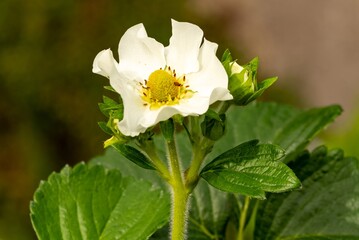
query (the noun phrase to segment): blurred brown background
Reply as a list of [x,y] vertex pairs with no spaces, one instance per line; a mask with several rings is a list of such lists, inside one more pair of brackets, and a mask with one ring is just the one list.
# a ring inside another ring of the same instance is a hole
[[219,54],[229,47],[241,64],[256,56],[260,57],[260,79],[276,75],[280,81],[265,95],[266,99],[290,103],[304,108],[339,103],[344,107],[345,112],[332,130],[324,136],[325,142],[332,146],[342,146],[349,153],[359,156],[359,113],[357,105],[359,101],[359,0],[338,1],[334,0],[294,0],[290,1],[280,0],[210,0],[176,1],[154,0],[150,1],[104,0],[61,0],[57,1],[35,0],[1,0],[0,5],[0,214],[0,239],[36,239],[30,224],[28,206],[33,194],[41,179],[45,179],[53,171],[57,171],[65,165],[87,160],[103,152],[102,143],[107,138],[97,126],[97,122],[103,119],[97,106],[105,92],[102,88],[107,79],[91,74],[92,60],[100,50],[111,47],[116,53],[119,39],[127,28],[140,22],[144,23],[149,34],[166,45],[170,36],[170,18],[196,23],[204,30],[206,38],[220,44]]

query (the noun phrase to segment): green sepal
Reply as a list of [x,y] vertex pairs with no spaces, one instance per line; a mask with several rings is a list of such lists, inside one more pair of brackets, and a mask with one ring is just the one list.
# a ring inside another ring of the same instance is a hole
[[262,95],[265,90],[267,89],[277,81],[278,77],[272,77],[265,80],[264,80],[258,84],[258,88],[257,89],[250,97],[246,102],[246,105],[251,102],[253,101]]
[[279,160],[284,156],[284,150],[277,145],[267,144],[258,144],[258,140],[253,140],[239,145],[236,147],[227,151],[216,158],[202,169],[200,176],[213,186],[223,191],[243,194],[254,198],[265,199],[265,192],[282,192],[298,188],[302,185],[299,180],[295,175],[292,170]]
[[109,90],[109,91],[117,93],[117,91],[111,86],[104,86],[104,89]]
[[123,117],[123,104],[121,103],[119,103],[112,99],[106,96],[103,96],[103,103],[99,103],[98,105],[100,110],[105,116],[113,119],[117,119],[121,120]]
[[259,64],[259,59],[260,58],[256,57],[254,58],[247,64],[243,66],[243,67],[249,71],[251,76],[252,76],[253,79],[256,79],[257,75],[258,68]]
[[125,144],[128,140],[129,139],[113,136],[111,138],[107,139],[104,143],[104,148],[106,148],[113,145],[114,144]]
[[106,122],[102,121],[100,121],[99,123],[98,121],[98,126],[100,127],[102,131],[109,135],[113,135],[113,133],[111,129],[111,128],[108,127]]
[[111,116],[110,115],[110,112],[114,110],[118,109],[118,103],[110,98],[106,96],[103,96],[103,102],[98,104],[99,106],[100,111],[107,117]]
[[110,135],[111,135],[115,136],[105,141],[105,147],[107,147],[115,143],[123,143],[127,142],[130,138],[131,137],[124,136],[119,130],[117,125],[119,121],[123,120],[123,112],[124,108],[121,98],[119,103],[112,99],[106,96],[103,96],[103,102],[98,104],[101,112],[108,118],[107,123],[103,122],[99,122],[98,124],[101,129],[106,133]]
[[244,68],[240,73],[236,73],[230,76],[229,81],[229,89],[233,97],[233,102],[237,105],[241,105],[241,106],[249,104],[249,100],[252,96],[255,91],[255,87],[252,81],[252,79],[247,70]]
[[123,144],[115,143],[111,145],[111,146],[123,155],[123,156],[137,165],[143,168],[151,170],[155,170],[156,169],[154,165],[152,163],[150,159],[141,152],[135,148],[131,146]]
[[246,105],[253,101],[262,95],[264,91],[272,85],[277,79],[277,77],[273,77],[265,80],[258,84],[257,81],[257,74],[259,62],[258,57],[252,59],[249,63],[243,66],[243,70],[239,72],[232,72],[232,68],[233,64],[238,64],[232,61],[228,66],[231,71],[229,75],[229,89],[233,97],[233,103],[237,105],[242,106]]
[[232,75],[231,74],[231,65],[233,60],[230,52],[229,49],[226,49],[222,56],[221,60],[222,64],[224,67],[228,76]]

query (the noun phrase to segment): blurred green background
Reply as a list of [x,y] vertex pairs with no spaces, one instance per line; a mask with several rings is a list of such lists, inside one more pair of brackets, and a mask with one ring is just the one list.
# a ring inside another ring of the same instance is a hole
[[[104,0],[63,0],[59,1],[33,0],[0,0],[0,7],[0,187],[0,239],[36,239],[31,226],[28,207],[33,193],[41,180],[45,180],[51,172],[60,170],[65,164],[72,165],[80,161],[85,161],[103,152],[103,142],[107,136],[97,127],[97,122],[103,120],[97,105],[105,91],[102,87],[108,83],[105,78],[92,74],[92,62],[97,53],[103,49],[111,48],[116,55],[118,41],[126,29],[140,22],[144,23],[149,35],[166,45],[171,34],[170,19],[195,23],[204,30],[206,38],[220,44],[219,54],[227,47],[244,63],[257,55],[265,57],[262,65],[276,66],[272,68],[263,68],[260,75],[267,76],[282,74],[279,62],[270,62],[271,55],[258,49],[259,53],[251,54],[256,49],[247,43],[252,41],[253,46],[261,46],[259,41],[238,37],[246,34],[244,25],[232,23],[251,15],[247,11],[235,10],[231,4],[242,5],[248,9],[248,0],[238,2],[227,0],[220,3],[208,0],[196,1],[175,1],[155,0],[150,1]],[[311,106],[301,94],[295,90],[299,84],[291,84],[302,77],[283,71],[284,78],[295,80],[284,84],[279,84],[264,97],[301,106]],[[344,130],[339,134],[327,134],[327,142],[334,146],[340,144],[352,154],[359,154],[356,142],[359,134],[359,119],[351,116],[346,117]],[[253,28],[253,33],[259,29]]]

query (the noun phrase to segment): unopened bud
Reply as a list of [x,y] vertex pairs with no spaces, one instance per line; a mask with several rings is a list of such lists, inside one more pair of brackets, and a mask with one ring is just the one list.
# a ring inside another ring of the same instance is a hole
[[219,116],[216,112],[212,111],[208,111],[210,112],[207,112],[205,118],[201,124],[202,135],[209,139],[215,141],[219,139],[224,135],[225,131],[225,114],[220,114]]

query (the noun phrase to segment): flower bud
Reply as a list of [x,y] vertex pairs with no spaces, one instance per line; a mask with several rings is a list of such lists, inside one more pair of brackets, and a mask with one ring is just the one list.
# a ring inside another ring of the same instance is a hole
[[225,114],[220,114],[219,116],[216,112],[209,110],[206,114],[205,118],[201,124],[202,135],[209,139],[215,141],[219,139],[224,135],[225,131]]
[[257,89],[256,76],[256,65],[253,69],[251,64],[255,60],[257,64],[257,59],[254,59],[251,63],[247,65],[243,67],[234,61],[230,63],[231,68],[231,72],[229,78],[229,89],[234,99],[234,103],[237,105],[245,105],[255,99],[251,99],[252,95],[254,94]]
[[226,71],[229,78],[229,83],[228,87],[233,98],[234,104],[244,106],[242,105],[246,105],[257,98],[278,79],[276,77],[269,78],[257,84],[257,78],[256,80],[258,65],[258,58],[255,58],[247,64],[242,67],[235,60],[234,62],[229,50],[226,50],[222,57],[222,63]]

